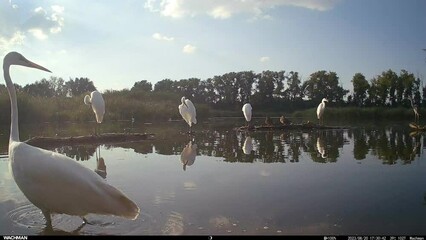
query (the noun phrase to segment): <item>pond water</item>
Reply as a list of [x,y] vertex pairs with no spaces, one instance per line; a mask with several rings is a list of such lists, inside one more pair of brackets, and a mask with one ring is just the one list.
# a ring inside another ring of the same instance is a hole
[[[89,224],[83,225],[79,217],[64,215],[53,215],[53,230],[45,230],[45,221],[41,212],[24,197],[8,170],[7,145],[7,127],[0,128],[0,192],[0,235],[18,234],[31,235],[35,234],[130,235],[223,235],[322,235],[326,234],[411,235],[426,235],[426,158],[424,154],[426,138],[421,134],[411,134],[407,124],[369,127],[361,127],[342,130],[283,131],[269,132],[236,132],[229,126],[202,123],[195,127],[195,134],[191,137],[181,133],[188,130],[182,121],[166,123],[136,126],[129,131],[155,133],[156,139],[130,143],[57,147],[50,150],[62,153],[103,176],[108,183],[121,190],[140,207],[141,213],[135,221],[112,216],[88,215]],[[41,126],[21,126],[21,139],[36,135],[57,136],[76,135],[92,131],[93,124],[78,125],[74,124],[60,125],[45,124]],[[121,131],[128,127],[129,123],[102,124],[101,132]]]

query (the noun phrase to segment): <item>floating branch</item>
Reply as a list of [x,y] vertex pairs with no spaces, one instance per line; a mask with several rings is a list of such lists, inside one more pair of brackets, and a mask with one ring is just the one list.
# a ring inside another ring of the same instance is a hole
[[93,144],[112,143],[131,142],[145,140],[150,140],[154,139],[154,134],[130,133],[104,133],[106,134],[94,135],[83,136],[69,137],[34,137],[29,139],[24,142],[34,146],[40,147],[45,146],[53,146],[74,145]]
[[242,131],[266,131],[285,130],[306,130],[321,129],[319,130],[328,129],[349,129],[349,127],[335,126],[323,126],[315,124],[308,122],[309,123],[297,124],[277,125],[270,125],[250,126],[251,127],[244,126],[236,128],[233,130]]

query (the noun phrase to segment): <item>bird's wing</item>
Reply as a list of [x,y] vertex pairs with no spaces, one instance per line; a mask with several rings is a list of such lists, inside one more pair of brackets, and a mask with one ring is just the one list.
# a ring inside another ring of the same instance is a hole
[[92,108],[94,112],[98,123],[100,123],[102,122],[105,111],[105,104],[104,100],[102,96],[99,92],[95,91],[96,92],[92,92],[92,96],[91,100],[92,104]]
[[49,210],[54,213],[62,213],[83,216],[89,213],[117,215],[128,218],[135,218],[139,213],[139,209],[136,204],[125,196],[122,192],[105,182],[98,174],[68,157],[60,154],[35,147],[19,142],[12,142],[9,149],[9,155],[11,159],[11,166],[14,177],[17,184],[24,194],[33,204],[42,209]]
[[178,108],[179,108],[179,112],[184,120],[185,120],[185,122],[191,126],[191,124],[190,119],[191,119],[189,114],[188,109],[184,104],[180,104]]
[[247,121],[251,121],[252,113],[252,109],[251,105],[244,105],[243,109],[243,113],[245,118]]
[[322,103],[320,103],[317,108],[316,114],[317,112],[317,118],[319,119],[321,117],[322,113]]
[[188,107],[189,112],[191,116],[191,122],[195,124],[197,123],[196,116],[196,109],[192,102],[188,99],[186,99],[185,102]]

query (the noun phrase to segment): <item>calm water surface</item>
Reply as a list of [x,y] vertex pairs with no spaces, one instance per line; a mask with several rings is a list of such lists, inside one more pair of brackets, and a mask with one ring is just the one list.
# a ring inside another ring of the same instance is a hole
[[[186,129],[183,122],[136,126],[133,131],[155,133],[156,139],[141,142],[103,145],[65,146],[50,149],[67,155],[103,176],[107,182],[121,190],[141,208],[141,215],[134,221],[111,216],[89,215],[88,219],[93,225],[82,225],[79,217],[64,215],[53,215],[53,232],[44,229],[45,221],[40,211],[25,198],[15,183],[8,169],[7,146],[8,128],[1,128],[0,137],[0,189],[0,235],[17,234],[75,234],[92,235],[115,234],[145,235],[174,234],[202,235],[217,234],[241,235],[300,234],[306,235],[313,234],[426,235],[426,175],[425,138],[423,134],[411,135],[407,125],[392,125],[378,128],[360,127],[347,130],[261,132],[244,133],[233,131],[231,127],[215,126],[207,124],[197,126],[193,138],[180,133]],[[76,135],[91,131],[93,125],[74,125],[56,126],[47,124],[42,126],[21,126],[21,139],[36,135],[53,136]],[[104,132],[121,131],[128,123],[102,126]]]

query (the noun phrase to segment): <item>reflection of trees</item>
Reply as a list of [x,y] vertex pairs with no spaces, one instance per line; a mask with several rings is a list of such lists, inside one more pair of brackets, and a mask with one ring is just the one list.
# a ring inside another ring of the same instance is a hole
[[[345,142],[344,131],[328,131],[320,130],[318,131],[312,131],[307,139],[306,150],[310,155],[314,162],[324,163],[331,162],[336,162],[339,155],[339,148],[342,148]],[[322,148],[324,148],[325,154],[323,155],[319,153],[318,145],[321,145]]]
[[[415,137],[411,137],[409,133],[406,129],[397,129],[392,128],[388,129],[378,129],[367,131],[366,130],[364,136],[366,139],[366,146],[362,146],[363,144],[357,146],[357,151],[367,152],[369,148],[371,150],[371,154],[376,156],[386,164],[396,164],[397,160],[401,160],[404,164],[408,164],[412,162],[416,156],[420,156],[420,145],[423,137],[419,135]],[[361,140],[356,138],[358,133],[354,134],[355,139],[355,143],[360,143]],[[355,131],[361,131],[360,129]]]
[[94,154],[96,150],[97,146],[95,145],[80,145],[76,146],[62,146],[55,149],[55,151],[77,160],[78,161],[86,161],[90,159]]
[[364,129],[359,129],[354,131],[350,130],[348,136],[349,134],[351,138],[353,133],[354,144],[353,153],[354,153],[354,157],[356,160],[360,160],[365,159],[369,149],[367,143],[367,135]]
[[[382,128],[367,129],[361,128],[356,128],[345,131],[341,130],[324,130],[303,132],[297,131],[257,132],[242,133],[227,129],[206,130],[197,132],[193,137],[172,130],[167,134],[156,136],[156,140],[105,145],[106,149],[117,147],[130,148],[138,153],[145,154],[154,152],[164,155],[180,155],[184,148],[190,140],[197,144],[197,154],[222,158],[228,162],[253,162],[257,161],[266,163],[281,162],[299,162],[303,153],[307,154],[313,162],[326,163],[336,162],[340,155],[339,151],[346,144],[353,144],[353,157],[357,160],[363,160],[369,155],[375,156],[385,164],[395,164],[400,161],[405,164],[409,164],[421,155],[423,149],[426,144],[426,139],[423,134],[410,134],[407,129],[390,128],[386,129]],[[77,160],[87,160],[94,155],[97,145],[80,145],[78,146],[62,146],[54,150]],[[247,136],[251,137],[253,145],[250,152],[244,153],[243,149]]]

